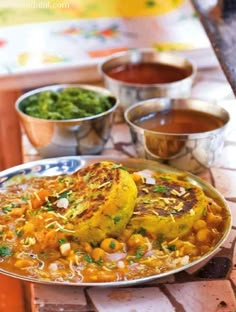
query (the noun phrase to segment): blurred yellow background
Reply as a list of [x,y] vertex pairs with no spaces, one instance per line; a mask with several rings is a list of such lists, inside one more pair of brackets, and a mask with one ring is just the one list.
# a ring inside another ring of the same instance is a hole
[[0,25],[4,26],[18,24],[37,22],[64,20],[82,18],[116,17],[127,17],[148,16],[164,14],[179,7],[185,0],[101,0],[24,0],[16,0],[13,2],[2,0],[0,2]]

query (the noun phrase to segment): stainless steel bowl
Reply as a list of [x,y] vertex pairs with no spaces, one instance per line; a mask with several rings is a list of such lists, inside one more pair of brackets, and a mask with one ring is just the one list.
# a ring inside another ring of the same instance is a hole
[[[113,114],[119,103],[117,100],[107,89],[88,85],[73,84],[69,84],[65,85],[57,85],[40,88],[26,93],[17,99],[15,107],[22,125],[28,138],[31,143],[42,157],[48,157],[82,155],[93,155],[101,153],[105,144],[108,140],[113,122]],[[22,110],[22,101],[31,96],[31,95],[46,91],[59,91],[69,87],[73,87],[85,89],[97,92],[103,95],[109,96],[114,99],[114,104],[112,108],[100,114],[88,117],[68,120],[49,120],[32,117],[26,114]]]
[[[119,110],[121,114],[130,106],[140,101],[152,98],[161,97],[182,98],[187,97],[190,95],[192,84],[196,74],[197,69],[193,62],[183,57],[175,55],[170,53],[158,52],[153,49],[134,49],[126,52],[116,53],[99,65],[99,70],[104,80],[105,86],[116,96],[117,96],[120,102]],[[138,63],[158,63],[173,66],[182,69],[188,74],[186,78],[174,82],[142,85],[141,84],[129,83],[114,79],[109,76],[109,71],[115,67],[127,64],[136,64]]]
[[[155,160],[172,166],[179,169],[189,171],[194,173],[198,173],[204,169],[213,166],[220,154],[224,145],[225,130],[230,118],[229,113],[219,105],[195,99],[179,99],[157,98],[140,102],[127,109],[124,116],[126,121],[130,127],[131,137],[139,157]],[[143,117],[153,113],[160,112],[167,109],[184,110],[193,110],[207,113],[217,117],[222,121],[222,126],[214,130],[210,131],[194,133],[180,133],[182,134],[169,133],[147,130],[136,125],[135,121]]]

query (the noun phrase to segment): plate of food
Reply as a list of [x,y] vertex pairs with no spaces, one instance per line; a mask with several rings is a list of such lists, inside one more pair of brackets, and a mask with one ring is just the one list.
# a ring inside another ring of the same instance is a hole
[[160,278],[186,269],[206,259],[216,252],[226,239],[231,228],[231,213],[222,195],[208,183],[196,176],[149,160],[125,158],[121,159],[101,156],[68,156],[41,160],[24,164],[0,172],[0,273],[27,281],[54,285],[91,286],[127,286]]

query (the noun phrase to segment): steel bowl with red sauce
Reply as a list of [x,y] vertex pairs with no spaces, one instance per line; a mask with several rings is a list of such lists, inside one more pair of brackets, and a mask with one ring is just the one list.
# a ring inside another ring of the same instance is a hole
[[169,53],[158,52],[152,49],[135,49],[125,52],[117,53],[108,58],[101,64],[99,69],[104,81],[106,87],[120,99],[120,110],[122,113],[130,106],[140,101],[152,98],[162,97],[179,98],[188,97],[190,94],[193,81],[196,74],[196,67],[192,62],[184,57]]

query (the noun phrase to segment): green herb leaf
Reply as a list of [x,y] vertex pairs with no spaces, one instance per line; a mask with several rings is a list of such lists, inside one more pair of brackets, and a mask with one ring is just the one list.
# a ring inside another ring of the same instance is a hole
[[69,194],[70,190],[67,190],[59,194],[59,199],[62,198],[67,198],[68,196],[68,192]]
[[155,192],[159,192],[168,193],[170,191],[168,187],[161,185],[156,185],[155,187],[154,185],[153,191]]
[[121,219],[121,217],[120,216],[116,216],[112,219],[114,220],[114,224],[117,224]]
[[163,234],[159,234],[156,241],[156,246],[159,248],[161,248],[161,246],[164,241],[164,235]]
[[116,245],[115,241],[111,241],[109,245],[109,248],[114,249]]
[[129,258],[128,260],[127,258],[127,260],[129,264],[133,264],[134,262],[134,260]]
[[174,245],[170,245],[167,247],[169,251],[175,251],[176,250],[176,246]]
[[140,259],[143,255],[144,253],[142,249],[142,246],[138,246],[136,250],[135,257],[136,259]]
[[202,211],[202,216],[205,217],[206,217],[207,213],[207,208],[204,208],[203,213]]
[[64,238],[62,238],[58,240],[59,244],[62,245],[66,243],[68,241]]
[[101,258],[98,260],[93,262],[100,266],[103,264],[103,260]]
[[2,207],[2,210],[4,214],[6,214],[12,211],[13,210],[9,207],[7,206],[3,206],[5,207]]
[[164,180],[162,181],[167,181],[171,180],[171,177],[165,176],[160,176],[160,179]]
[[127,171],[127,168],[120,164],[114,164],[112,167],[112,169],[117,169],[117,168]]
[[27,202],[29,200],[24,196],[23,195],[21,199],[23,202]]
[[11,255],[12,253],[9,247],[5,246],[0,246],[0,256],[2,257],[6,257]]
[[23,230],[17,230],[16,233],[17,237],[19,238],[23,236],[24,232]]
[[146,236],[147,232],[146,234],[146,229],[141,227],[140,229],[136,230],[133,231],[133,234],[141,234],[142,236]]
[[93,260],[90,255],[86,254],[84,256],[85,261],[89,263],[93,263]]

